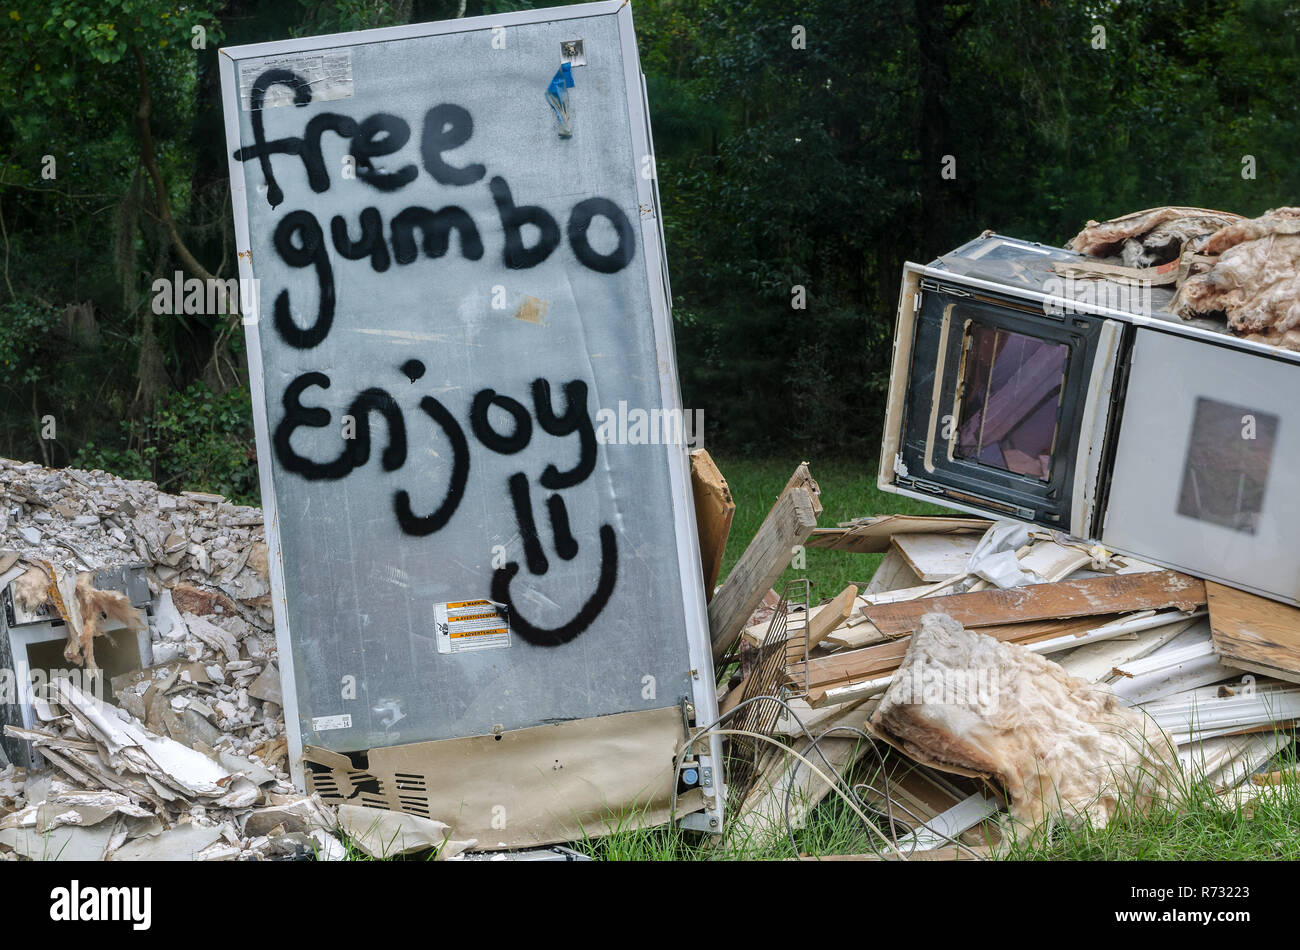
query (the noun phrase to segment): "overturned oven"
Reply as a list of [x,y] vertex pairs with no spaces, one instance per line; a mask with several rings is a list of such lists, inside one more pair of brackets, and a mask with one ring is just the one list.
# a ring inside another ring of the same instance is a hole
[[1174,294],[1163,277],[1104,265],[1069,251],[987,233],[927,265],[906,264],[902,284],[879,475],[881,489],[979,514],[1032,522],[1151,561],[1290,603],[1300,603],[1300,544],[1293,504],[1300,489],[1300,353],[1232,335],[1210,318],[1181,319],[1167,309]]

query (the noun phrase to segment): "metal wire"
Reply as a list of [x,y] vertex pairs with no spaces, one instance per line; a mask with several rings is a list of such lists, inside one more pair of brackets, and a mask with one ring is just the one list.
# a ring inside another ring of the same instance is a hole
[[[811,584],[807,579],[797,579],[786,584],[755,661],[743,683],[741,703],[764,696],[786,697],[791,646],[797,651],[801,640],[803,656],[807,656],[807,625],[810,606]],[[767,744],[738,734],[729,744],[725,765],[728,786],[741,801],[758,778],[761,753]],[[738,718],[733,727],[738,732],[752,732],[768,736],[773,735],[783,704],[754,704],[746,706],[746,712]],[[802,620],[791,616],[796,607],[802,607]]]
[[[736,731],[719,728],[751,705],[768,705],[784,711],[810,743],[806,753],[816,753],[829,776],[813,766],[809,759],[770,736],[756,735],[753,741],[775,746],[784,754],[808,765],[830,786],[832,792],[845,801],[874,833],[883,840],[888,848],[904,861],[916,850],[915,845],[905,852],[899,844],[896,829],[899,823],[894,814],[895,810],[901,811],[915,822],[979,860],[985,858],[962,842],[937,829],[932,829],[918,816],[893,798],[881,748],[874,738],[861,729],[845,725],[835,726],[814,737],[790,704],[775,696],[757,696],[745,700],[710,724],[700,728],[689,736],[684,748],[689,751],[700,738],[712,733],[729,734]],[[836,732],[849,732],[863,739],[877,758],[883,788],[878,790],[866,783],[849,785],[844,775],[831,764],[820,748],[821,741]],[[791,786],[787,785],[783,806],[783,814],[787,838],[797,859],[802,860],[795,837],[791,812]],[[857,788],[867,788],[885,800],[885,814],[863,800],[857,793]],[[669,815],[675,819],[677,798],[676,788],[685,756],[678,756]],[[863,813],[868,812],[889,823],[890,836],[886,837]],[[883,860],[886,856],[877,845],[875,837],[868,836],[868,847]],[[733,796],[728,787],[728,798],[737,802],[742,800]]]

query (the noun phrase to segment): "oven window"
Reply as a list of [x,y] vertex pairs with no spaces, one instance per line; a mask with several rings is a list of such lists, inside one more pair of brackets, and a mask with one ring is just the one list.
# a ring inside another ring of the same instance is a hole
[[1252,535],[1257,533],[1278,425],[1278,416],[1199,397],[1196,406],[1189,448],[1186,456],[1178,507],[1179,514]]
[[962,382],[960,414],[954,456],[1017,474],[1049,481],[1068,355],[1068,345],[974,323],[969,325]]

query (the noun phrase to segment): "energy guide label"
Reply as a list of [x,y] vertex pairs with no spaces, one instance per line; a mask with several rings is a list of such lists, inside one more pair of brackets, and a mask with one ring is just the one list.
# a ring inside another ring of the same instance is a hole
[[510,647],[508,611],[505,605],[486,600],[439,603],[434,605],[437,649],[440,654],[451,654]]

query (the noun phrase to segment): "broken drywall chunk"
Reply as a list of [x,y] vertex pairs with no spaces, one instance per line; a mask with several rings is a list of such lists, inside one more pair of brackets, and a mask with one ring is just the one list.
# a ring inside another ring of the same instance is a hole
[[337,809],[339,825],[353,844],[375,859],[440,848],[439,857],[445,859],[461,852],[476,842],[449,842],[450,827],[441,822],[409,814],[362,806],[342,805]]
[[137,838],[127,842],[108,856],[109,861],[187,861],[196,860],[199,853],[221,839],[221,829],[217,826],[206,826],[187,821],[155,836]]
[[1156,799],[1162,783],[1176,772],[1173,743],[1151,720],[1120,702],[1109,690],[1068,675],[1060,666],[1022,647],[969,631],[945,614],[925,614],[902,663],[869,723],[873,731],[919,761],[936,767],[998,776],[1008,789],[1012,817],[1034,828],[1059,815],[1072,822],[1086,816],[1098,825],[1108,822],[1121,798],[1141,809]]
[[231,634],[200,616],[190,613],[184,613],[182,617],[190,632],[213,649],[222,652],[227,660],[236,660],[239,656],[239,646],[235,637]]
[[298,832],[306,834],[317,828],[334,828],[336,821],[330,808],[323,803],[318,795],[289,799],[271,794],[267,796],[270,803],[266,806],[255,809],[246,816],[241,830],[243,834],[250,836],[267,835],[280,825],[289,833]]
[[272,702],[278,705],[283,705],[279,672],[274,663],[268,665],[248,687],[247,691],[249,696],[267,702]]
[[314,847],[317,860],[330,862],[347,860],[347,853],[345,847],[333,836],[321,829],[315,829],[310,834],[310,840]]

